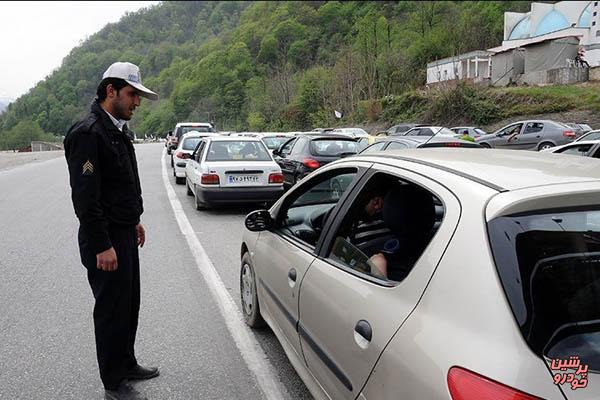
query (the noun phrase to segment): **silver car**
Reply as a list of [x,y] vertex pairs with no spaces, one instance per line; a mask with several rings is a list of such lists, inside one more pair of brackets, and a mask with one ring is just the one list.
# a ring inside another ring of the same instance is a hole
[[296,370],[316,399],[414,399],[418,400],[477,399],[600,399],[600,204],[600,170],[595,159],[572,157],[564,169],[566,157],[528,152],[468,149],[423,149],[375,153],[339,160],[316,171],[285,194],[270,210],[258,210],[248,215],[241,250],[241,303],[247,324],[255,329],[267,324],[275,334]]
[[476,142],[487,148],[512,149],[537,150],[543,150],[555,146],[571,142],[576,139],[577,134],[573,129],[561,123],[548,120],[529,120],[525,121],[520,121],[506,126],[493,133],[481,136],[476,138]]

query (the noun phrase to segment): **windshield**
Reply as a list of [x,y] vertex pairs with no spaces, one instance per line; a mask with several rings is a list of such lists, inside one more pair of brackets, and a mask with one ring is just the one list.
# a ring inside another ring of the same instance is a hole
[[194,150],[197,146],[201,139],[200,137],[195,137],[193,138],[189,138],[185,139],[182,145],[182,149],[185,150]]
[[353,140],[333,139],[317,139],[310,142],[310,151],[312,155],[319,156],[340,156],[348,154],[356,154],[359,150],[359,144]]
[[581,137],[579,140],[596,140],[600,139],[600,131],[593,131],[595,132],[591,132]]
[[600,209],[561,211],[498,218],[490,222],[488,226],[493,255],[503,287],[524,338],[535,353],[548,358],[565,358],[576,355],[593,370],[600,371],[600,282]]
[[268,149],[272,150],[277,149],[284,143],[291,138],[289,137],[284,136],[282,137],[266,137],[262,138],[263,142],[264,142]]
[[206,161],[271,161],[272,159],[264,145],[261,141],[213,141],[210,145],[206,159]]

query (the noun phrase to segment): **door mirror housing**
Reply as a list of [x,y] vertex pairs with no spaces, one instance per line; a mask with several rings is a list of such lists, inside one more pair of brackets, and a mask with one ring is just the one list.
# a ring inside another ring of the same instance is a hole
[[247,215],[245,221],[245,225],[247,229],[253,232],[257,232],[264,231],[270,229],[273,225],[273,219],[270,214],[268,210],[257,210],[252,212]]
[[276,157],[281,157],[281,154],[278,149],[274,149],[272,152],[273,156]]

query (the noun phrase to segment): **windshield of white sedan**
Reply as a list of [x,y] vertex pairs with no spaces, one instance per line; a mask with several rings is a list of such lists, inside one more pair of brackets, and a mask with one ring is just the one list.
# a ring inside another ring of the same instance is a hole
[[577,356],[592,370],[600,372],[600,210],[578,210],[499,218],[489,223],[489,232],[494,257],[503,286],[524,338],[537,355],[555,359]]
[[353,140],[342,140],[322,139],[319,139],[311,141],[310,146],[310,151],[312,155],[317,156],[337,156],[356,153],[359,151],[359,144]]
[[210,144],[206,158],[206,161],[271,161],[272,159],[264,145],[261,141],[215,141]]

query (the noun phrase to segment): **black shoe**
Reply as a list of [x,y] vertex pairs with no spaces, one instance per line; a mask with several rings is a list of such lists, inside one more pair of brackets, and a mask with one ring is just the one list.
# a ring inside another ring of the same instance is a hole
[[130,385],[126,383],[122,383],[116,390],[105,390],[105,400],[148,400],[148,398],[136,390]]
[[146,368],[139,365],[137,365],[126,372],[125,378],[129,380],[144,380],[153,378],[159,375],[159,370],[155,367],[150,367]]

